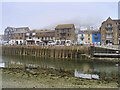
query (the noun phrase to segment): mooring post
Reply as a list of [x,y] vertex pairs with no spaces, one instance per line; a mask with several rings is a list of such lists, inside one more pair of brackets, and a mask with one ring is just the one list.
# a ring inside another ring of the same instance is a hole
[[61,58],[61,47],[60,46],[58,47],[59,51],[59,58]]
[[64,60],[64,47],[62,47],[62,57]]

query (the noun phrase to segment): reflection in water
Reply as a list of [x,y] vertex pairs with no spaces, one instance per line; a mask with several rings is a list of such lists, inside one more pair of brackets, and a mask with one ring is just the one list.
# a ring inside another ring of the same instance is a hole
[[0,63],[0,67],[5,67],[5,63]]
[[76,69],[75,70],[74,76],[77,77],[90,79],[99,79],[99,76],[98,75],[86,74],[82,74],[78,73]]
[[78,77],[78,76],[83,77],[95,78],[97,79],[107,77],[117,77],[118,69],[119,68],[114,65],[117,63],[107,62],[99,61],[95,60],[97,61],[88,60],[82,59],[84,60],[66,60],[56,59],[44,58],[29,56],[3,56],[2,58],[3,62],[6,62],[6,67],[11,65],[12,64],[27,65],[25,66],[38,67],[46,68],[61,69],[70,71],[74,71],[75,69],[75,76]]

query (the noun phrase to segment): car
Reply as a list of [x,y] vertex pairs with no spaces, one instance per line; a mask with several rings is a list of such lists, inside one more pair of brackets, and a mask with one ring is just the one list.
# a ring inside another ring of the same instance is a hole
[[94,46],[94,43],[90,43],[90,46]]
[[9,43],[4,43],[4,45],[9,45]]
[[116,54],[119,54],[119,51],[116,51]]
[[48,46],[55,46],[57,44],[53,41],[49,41],[48,44]]
[[45,45],[45,43],[40,43],[40,45]]

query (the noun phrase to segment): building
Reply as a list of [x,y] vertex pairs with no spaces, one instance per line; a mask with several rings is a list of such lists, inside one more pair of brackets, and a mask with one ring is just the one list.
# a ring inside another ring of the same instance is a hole
[[4,42],[5,40],[8,44],[9,43],[11,36],[12,33],[16,31],[24,30],[29,31],[29,28],[27,27],[16,28],[12,27],[7,27],[4,32]]
[[100,31],[96,31],[98,30],[92,32],[92,43],[94,43],[96,45],[100,45],[101,43],[101,35]]
[[41,45],[41,43],[45,43],[47,45],[48,42],[51,41],[55,41],[55,31],[53,30],[39,30],[41,31],[35,30],[31,30],[33,31],[28,31],[30,32],[26,33],[26,44],[29,45]]
[[85,33],[85,44],[92,44],[92,32],[94,31],[90,30],[86,30]]
[[35,36],[38,31],[36,30],[32,30],[26,33],[26,45],[35,45],[36,41]]
[[67,43],[75,43],[75,29],[74,24],[63,24],[61,25],[57,25],[55,29],[55,35],[56,43],[58,44],[65,45]]
[[9,44],[13,44],[12,45],[14,44],[19,45],[25,45],[25,38],[26,40],[25,36],[28,31],[29,30],[21,29],[17,29],[17,30],[12,33],[11,32],[11,37],[9,43]]
[[11,33],[12,33],[16,30],[12,27],[7,27],[4,32],[4,42],[5,40],[8,44],[9,43],[11,35]]
[[116,20],[112,20],[110,17],[105,21],[103,22],[100,28],[101,34],[101,44],[109,44],[118,45],[119,44],[120,46],[120,19]]
[[78,44],[85,44],[85,31],[79,31],[78,34],[78,40],[77,38]]
[[3,44],[4,44],[4,35],[0,35],[0,45]]

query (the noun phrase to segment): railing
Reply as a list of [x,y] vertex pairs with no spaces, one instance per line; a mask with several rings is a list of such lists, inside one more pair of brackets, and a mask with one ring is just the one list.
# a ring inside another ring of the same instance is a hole
[[114,27],[109,25],[107,26],[105,27],[107,28],[112,28]]
[[111,30],[106,30],[107,33],[113,33],[113,30],[109,31]]

